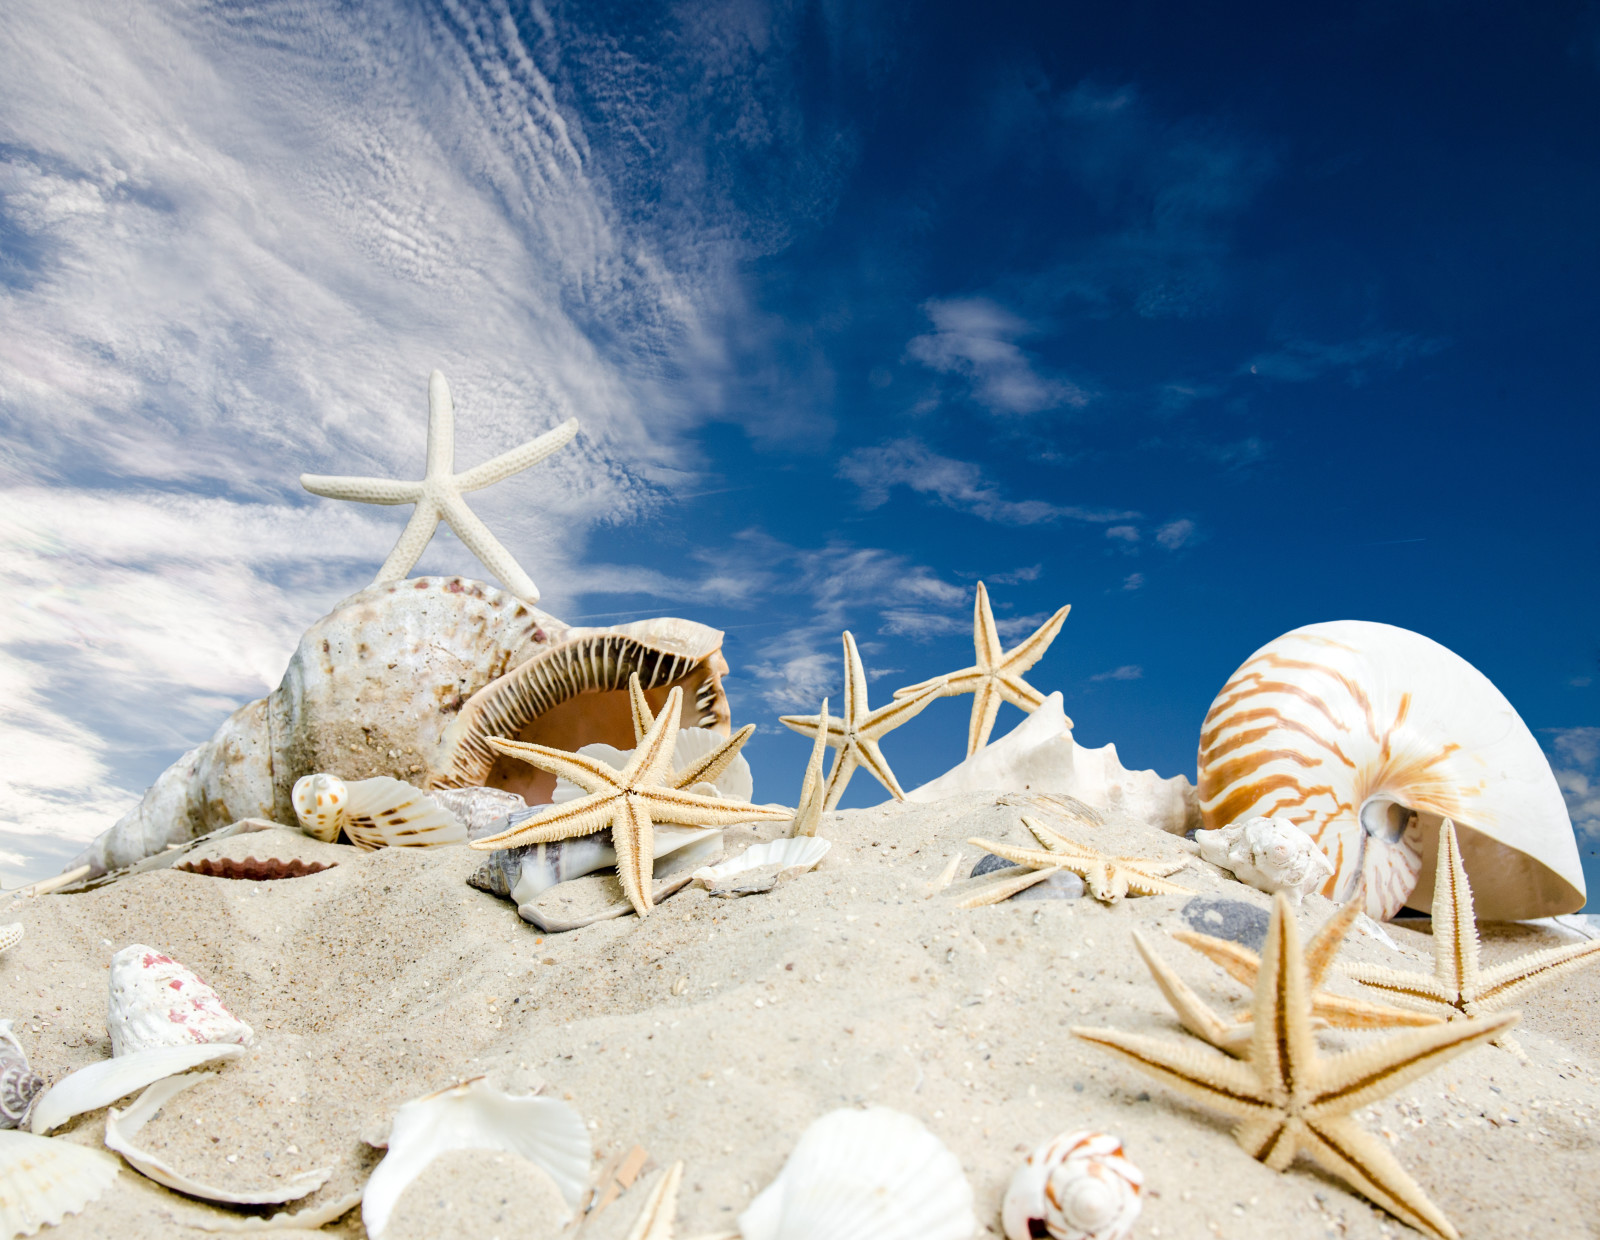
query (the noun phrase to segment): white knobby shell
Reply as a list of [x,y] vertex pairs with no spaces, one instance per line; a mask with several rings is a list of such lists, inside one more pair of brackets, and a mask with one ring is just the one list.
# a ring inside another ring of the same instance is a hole
[[1334,867],[1310,836],[1285,818],[1255,817],[1223,828],[1197,831],[1194,836],[1204,860],[1231,871],[1239,880],[1269,894],[1282,890],[1294,905],[1334,873]]
[[1482,920],[1527,919],[1575,911],[1585,903],[1585,886],[1572,824],[1547,759],[1515,709],[1479,670],[1438,643],[1406,629],[1362,621],[1335,621],[1298,628],[1261,648],[1230,677],[1207,713],[1198,748],[1199,795],[1206,826],[1213,829],[1256,816],[1284,817],[1308,833],[1335,867],[1321,891],[1338,902],[1364,896],[1366,913],[1382,921],[1408,903],[1425,911],[1430,907],[1439,822],[1453,819]]
[[107,1026],[115,1057],[158,1047],[216,1043],[250,1044],[254,1033],[249,1025],[231,1014],[213,989],[190,970],[166,954],[144,944],[132,944],[115,953],[110,964]]
[[6,951],[20,943],[24,936],[24,927],[22,923],[14,923],[0,926],[0,952]]
[[808,871],[816,867],[831,848],[831,841],[817,836],[795,836],[781,838],[753,845],[728,861],[696,870],[693,876],[694,881],[701,886],[710,887],[722,884],[742,873],[770,866],[777,866],[779,875],[791,875]]
[[1092,1130],[1080,1130],[1061,1135],[1035,1149],[1013,1177],[1002,1204],[1002,1222],[1006,1240],[1027,1240],[1044,1234],[1055,1240],[1127,1240],[1140,1211],[1143,1174],[1125,1155],[1120,1138]]
[[551,1098],[510,1096],[492,1088],[481,1078],[409,1102],[396,1109],[385,1156],[372,1173],[362,1194],[362,1218],[369,1236],[379,1240],[402,1193],[438,1155],[452,1150],[479,1149],[507,1151],[531,1160],[552,1177],[569,1207],[576,1211],[588,1185],[592,1148],[586,1128],[576,1111],[565,1103]]
[[50,1087],[35,1103],[30,1116],[30,1130],[36,1134],[45,1134],[67,1122],[76,1115],[104,1107],[161,1079],[211,1061],[236,1059],[246,1052],[238,1044],[218,1044],[158,1047],[104,1060],[73,1072]]
[[69,1215],[78,1213],[104,1193],[120,1171],[116,1160],[98,1149],[10,1130],[0,1130],[0,1237],[31,1236],[44,1227],[59,1224]]
[[820,1117],[804,1132],[776,1180],[754,1199],[737,1220],[743,1240],[968,1240],[978,1228],[971,1190],[958,1158],[915,1118],[883,1106],[862,1110],[840,1109]]

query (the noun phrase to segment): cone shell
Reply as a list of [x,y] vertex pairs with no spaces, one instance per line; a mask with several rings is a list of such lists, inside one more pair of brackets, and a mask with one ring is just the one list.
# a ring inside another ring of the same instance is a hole
[[1143,1174],[1125,1155],[1119,1138],[1102,1132],[1082,1130],[1063,1135],[1035,1149],[1013,1178],[1002,1204],[1002,1223],[1007,1240],[1028,1240],[1045,1235],[1054,1240],[1128,1240],[1140,1211]]
[[1585,904],[1585,888],[1574,831],[1551,768],[1528,728],[1502,694],[1472,665],[1426,637],[1400,628],[1362,621],[1337,621],[1298,628],[1261,648],[1230,678],[1210,708],[1203,726],[1198,755],[1199,792],[1206,828],[1215,829],[1255,816],[1284,817],[1308,833],[1336,869],[1320,890],[1340,903],[1362,895],[1369,916],[1391,918],[1404,904],[1426,912],[1430,908],[1439,823],[1447,817],[1455,821],[1481,920],[1525,919],[1573,912]]
[[0,1236],[34,1236],[42,1227],[58,1225],[69,1215],[76,1214],[102,1195],[119,1173],[116,1160],[101,1151],[65,1141],[54,1140],[14,1131],[0,1131]]
[[44,1087],[44,1080],[31,1070],[25,1050],[12,1032],[12,1020],[0,1020],[0,1128],[8,1129],[21,1127],[34,1100]]
[[182,964],[151,947],[135,943],[121,950],[111,959],[107,1024],[115,1057],[160,1047],[229,1043],[248,1046],[254,1036],[250,1026],[232,1015],[214,990]]

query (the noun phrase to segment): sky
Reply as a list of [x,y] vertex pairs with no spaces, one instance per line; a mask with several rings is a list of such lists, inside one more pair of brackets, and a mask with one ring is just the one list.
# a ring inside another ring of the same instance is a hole
[[[1600,881],[1600,369],[1600,7],[1593,3],[1280,5],[852,3],[231,3],[9,0],[0,13],[0,867],[7,885],[57,869],[236,706],[271,691],[304,628],[372,577],[407,511],[319,500],[298,488],[300,472],[421,476],[430,370],[450,378],[463,468],[577,416],[574,444],[472,501],[564,620],[592,624],[678,614],[725,629],[734,720],[761,725],[749,748],[760,800],[793,800],[810,744],[775,722],[841,693],[840,630],[858,637],[877,704],[896,687],[970,663],[973,589],[985,580],[1008,641],[1070,602],[1072,615],[1031,681],[1062,693],[1082,744],[1115,742],[1126,765],[1193,777],[1198,727],[1215,692],[1254,649],[1299,624],[1352,617],[1414,628],[1469,659],[1507,695],[1544,747],[1570,804],[1591,886]],[[884,743],[903,785],[925,782],[962,757],[968,702],[938,702]],[[478,574],[469,552],[441,530],[418,571]],[[860,774],[844,805],[874,804],[883,793]]]

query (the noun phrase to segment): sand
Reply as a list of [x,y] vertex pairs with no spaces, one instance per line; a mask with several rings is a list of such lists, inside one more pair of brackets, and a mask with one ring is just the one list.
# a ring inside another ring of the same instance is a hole
[[[1249,1159],[1222,1120],[1068,1036],[1074,1023],[1185,1038],[1133,949],[1129,931],[1181,928],[1187,896],[1021,901],[968,911],[955,906],[963,884],[930,895],[927,887],[959,849],[964,875],[979,856],[968,835],[1025,841],[1017,807],[989,795],[830,814],[820,832],[835,844],[818,870],[763,894],[727,901],[690,887],[643,920],[628,916],[564,934],[545,934],[520,920],[511,904],[466,886],[482,855],[463,849],[356,851],[282,829],[210,844],[200,855],[336,860],[335,868],[303,878],[257,883],[160,870],[84,894],[42,896],[11,907],[28,937],[0,958],[0,1015],[12,1017],[36,1070],[50,1079],[107,1056],[106,981],[110,955],[132,941],[164,949],[205,977],[258,1035],[247,1055],[173,1101],[144,1131],[145,1142],[198,1179],[249,1187],[331,1163],[335,1175],[305,1206],[360,1189],[396,1105],[467,1077],[569,1099],[592,1129],[598,1170],[637,1145],[649,1154],[643,1178],[583,1225],[582,1240],[622,1240],[656,1168],[687,1161],[678,1237],[725,1229],[778,1170],[804,1127],[831,1108],[874,1103],[916,1115],[962,1159],[990,1236],[1009,1175],[1028,1148],[1067,1129],[1093,1126],[1122,1136],[1148,1187],[1136,1236],[1375,1237],[1412,1232],[1304,1163],[1281,1175]],[[1360,1114],[1467,1237],[1600,1235],[1599,967],[1530,998],[1518,1034],[1528,1059],[1483,1046]],[[391,1236],[553,1237],[549,1181],[513,1156],[482,1153],[436,1165],[400,1203]],[[158,1187],[126,1166],[110,1192],[50,1236],[198,1237],[194,1220],[226,1214]],[[1388,930],[1399,949],[1353,934],[1345,956],[1426,970],[1431,958],[1427,922]],[[1206,960],[1169,941],[1162,952],[1206,999],[1231,1013],[1245,993]],[[1094,833],[1098,847],[1164,857],[1186,856],[1184,841],[1135,824],[1111,822]],[[1175,881],[1265,909],[1268,898],[1197,859]],[[1488,962],[1565,941],[1554,929],[1488,927]],[[98,1146],[105,1114],[96,1111],[61,1130],[61,1139]],[[1298,918],[1308,934],[1333,911],[1327,900],[1308,898]],[[362,1236],[358,1210],[321,1234]],[[1330,1052],[1364,1035],[1323,1033]],[[774,832],[730,831],[733,848]]]

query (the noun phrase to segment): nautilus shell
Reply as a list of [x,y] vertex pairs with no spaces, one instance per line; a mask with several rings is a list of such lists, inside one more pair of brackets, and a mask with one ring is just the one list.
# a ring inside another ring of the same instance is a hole
[[1573,828],[1549,763],[1518,713],[1482,673],[1440,644],[1408,630],[1372,622],[1336,621],[1298,628],[1261,648],[1228,680],[1206,715],[1199,744],[1198,789],[1206,827],[1216,829],[1256,816],[1283,817],[1308,832],[1335,868],[1321,892],[1341,903],[1362,895],[1368,915],[1384,920],[1406,905],[1426,911],[1430,907],[1439,823],[1447,817],[1455,821],[1481,920],[1524,919],[1572,912],[1584,905],[1585,887]]
[[1293,904],[1298,905],[1306,893],[1316,888],[1335,872],[1332,864],[1306,832],[1284,818],[1256,817],[1216,830],[1199,830],[1194,834],[1203,859],[1230,871],[1240,880],[1268,894],[1284,891]]
[[1034,1150],[1012,1179],[1002,1205],[1002,1223],[1007,1240],[1027,1240],[1048,1235],[1052,1240],[1126,1240],[1141,1210],[1142,1172],[1125,1156],[1120,1138],[1102,1132],[1082,1130],[1064,1134]]

